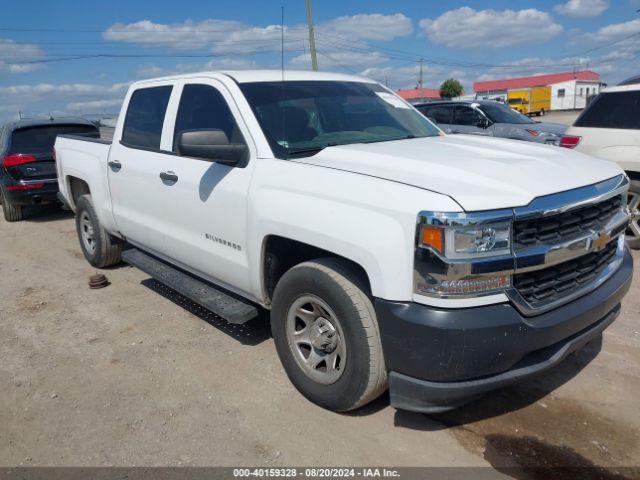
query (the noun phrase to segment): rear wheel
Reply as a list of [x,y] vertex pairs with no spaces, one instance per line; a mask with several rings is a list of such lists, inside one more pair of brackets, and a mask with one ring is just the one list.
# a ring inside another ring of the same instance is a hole
[[23,220],[23,207],[20,205],[16,205],[12,203],[7,199],[3,196],[2,189],[0,189],[0,196],[4,217],[7,222],[15,222]]
[[92,202],[90,195],[82,195],[77,202],[76,215],[76,227],[80,244],[85,257],[90,264],[97,268],[102,268],[114,265],[120,263],[121,259],[122,244],[119,239],[109,234],[100,223]]
[[375,399],[387,388],[387,376],[375,311],[363,284],[345,262],[335,259],[320,259],[295,266],[283,275],[275,288],[271,318],[272,332],[278,354],[289,378],[297,389],[308,399],[322,407],[336,411],[347,411],[355,409]]
[[630,224],[626,234],[627,243],[631,249],[640,249],[640,180],[633,180],[632,179],[628,196],[628,205],[631,216]]

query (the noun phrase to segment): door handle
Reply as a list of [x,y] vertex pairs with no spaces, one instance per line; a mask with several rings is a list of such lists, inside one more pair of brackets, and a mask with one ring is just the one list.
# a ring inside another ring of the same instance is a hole
[[161,172],[159,176],[163,182],[165,182],[173,184],[177,182],[179,178],[175,173],[171,171],[166,171],[168,172]]
[[108,162],[108,166],[110,167],[112,171],[116,172],[120,170],[122,168],[122,164],[118,161],[117,160],[113,160]]

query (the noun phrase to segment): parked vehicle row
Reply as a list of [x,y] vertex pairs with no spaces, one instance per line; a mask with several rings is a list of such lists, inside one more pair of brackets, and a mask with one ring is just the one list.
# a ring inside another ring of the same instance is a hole
[[98,137],[99,133],[96,127],[87,120],[74,118],[35,120],[22,120],[8,123],[0,127],[0,196],[5,220],[11,222],[21,220],[23,206],[45,204],[57,201],[58,186],[53,147],[57,135],[71,133]]
[[[293,385],[312,402],[335,411],[349,411],[370,402],[388,388],[393,407],[427,413],[452,409],[491,390],[544,372],[599,335],[620,314],[620,303],[630,286],[634,263],[623,238],[630,217],[625,203],[630,180],[620,166],[571,150],[480,135],[448,135],[388,89],[369,79],[335,73],[263,71],[212,72],[141,81],[130,86],[111,142],[74,135],[58,135],[55,146],[60,193],[75,213],[79,244],[90,265],[104,267],[126,261],[231,322],[246,323],[268,310],[277,352]],[[498,132],[503,128],[483,103],[447,104],[452,119],[458,110]],[[547,128],[534,123],[513,129],[538,139]]]

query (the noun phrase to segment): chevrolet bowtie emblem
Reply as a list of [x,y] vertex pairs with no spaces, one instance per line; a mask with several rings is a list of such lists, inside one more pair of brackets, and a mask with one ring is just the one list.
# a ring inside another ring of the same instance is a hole
[[592,244],[593,248],[597,251],[601,250],[608,244],[611,239],[611,238],[610,234],[604,231],[600,231],[602,232],[599,232],[597,237],[592,240]]

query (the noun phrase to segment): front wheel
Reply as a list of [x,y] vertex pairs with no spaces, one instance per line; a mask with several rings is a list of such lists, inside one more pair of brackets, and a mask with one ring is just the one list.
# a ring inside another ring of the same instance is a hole
[[296,266],[285,273],[276,286],[273,298],[271,317],[272,332],[278,354],[288,376],[292,383],[306,398],[320,406],[335,411],[347,411],[355,409],[377,398],[387,388],[387,373],[384,360],[375,310],[362,282],[346,263],[336,259],[327,258],[306,262]]
[[629,227],[626,233],[626,240],[630,248],[636,249],[640,249],[640,180],[632,180],[628,194],[628,206],[631,217]]
[[102,268],[114,265],[120,263],[121,259],[122,244],[119,239],[109,234],[100,223],[92,202],[91,195],[82,195],[77,202],[76,215],[76,227],[79,241],[85,257],[90,264],[97,268]]

